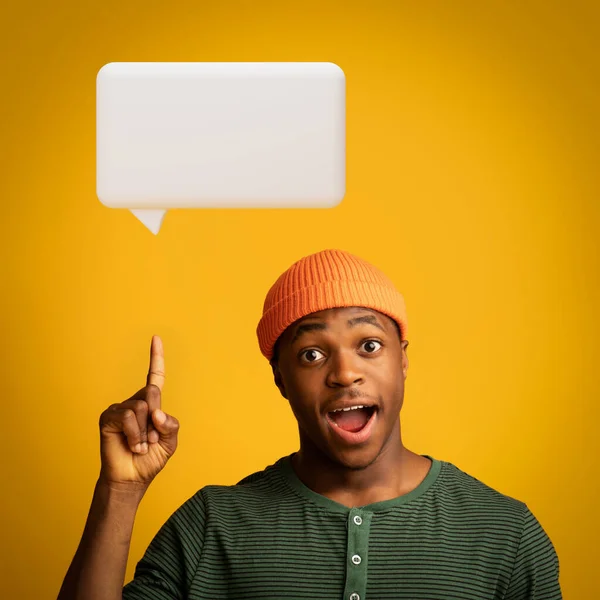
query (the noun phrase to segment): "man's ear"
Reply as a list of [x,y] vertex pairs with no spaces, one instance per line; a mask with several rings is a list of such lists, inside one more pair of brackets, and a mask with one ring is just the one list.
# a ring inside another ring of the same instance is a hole
[[401,348],[402,348],[401,352],[402,358],[402,368],[405,380],[407,376],[407,372],[409,364],[409,360],[407,354],[407,348],[409,344],[410,343],[406,340],[401,341]]
[[271,364],[272,367],[274,378],[275,383],[279,390],[282,396],[286,399],[288,399],[285,391],[285,387],[282,380],[280,371],[278,366],[275,362]]

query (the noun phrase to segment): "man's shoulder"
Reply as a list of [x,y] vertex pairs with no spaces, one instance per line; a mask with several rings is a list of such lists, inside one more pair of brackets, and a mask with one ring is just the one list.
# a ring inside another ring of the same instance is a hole
[[492,514],[504,514],[508,516],[524,516],[527,510],[526,504],[522,501],[506,494],[494,487],[463,470],[453,463],[446,461],[440,461],[444,464],[437,492],[445,506],[454,506],[458,510],[464,510],[476,508]]
[[206,504],[218,505],[224,503],[228,504],[235,503],[241,505],[258,503],[262,505],[271,504],[290,492],[285,483],[285,479],[282,475],[282,463],[287,457],[283,457],[267,467],[249,474],[235,484],[229,485],[206,485],[197,492],[196,496]]

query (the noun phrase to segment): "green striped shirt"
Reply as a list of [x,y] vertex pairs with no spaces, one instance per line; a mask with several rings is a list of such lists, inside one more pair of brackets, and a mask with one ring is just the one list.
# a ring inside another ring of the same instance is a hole
[[134,579],[123,588],[123,600],[303,599],[308,600],[443,600],[562,600],[559,582],[559,561],[551,540],[525,503],[500,493],[451,464],[423,454],[433,462],[425,479],[412,492],[393,499],[351,509],[307,488],[296,475],[289,456],[231,486],[205,486],[176,510],[159,530],[136,567]]

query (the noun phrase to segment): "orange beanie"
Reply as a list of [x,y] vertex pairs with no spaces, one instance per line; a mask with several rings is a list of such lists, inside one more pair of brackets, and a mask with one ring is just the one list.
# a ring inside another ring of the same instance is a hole
[[347,252],[338,250],[326,250],[304,257],[295,263],[277,279],[267,294],[264,304],[262,317],[256,329],[261,352],[267,359],[271,360],[275,343],[285,329],[299,319],[311,313],[331,308],[356,306],[374,309],[388,316],[397,322],[400,328],[402,339],[406,339],[407,323],[404,299],[387,276],[371,264]]

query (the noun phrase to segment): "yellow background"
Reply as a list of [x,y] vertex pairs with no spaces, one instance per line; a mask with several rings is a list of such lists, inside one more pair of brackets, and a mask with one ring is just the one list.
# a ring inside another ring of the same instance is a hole
[[[405,446],[450,462],[500,491],[528,503],[558,549],[564,598],[586,600],[599,597],[598,554],[599,288],[600,13],[597,2],[294,2],[145,2],[14,2],[3,8],[0,85],[2,352],[2,593],[5,598],[55,598],[80,538],[99,469],[98,415],[111,403],[122,401],[144,384],[151,334],[163,336],[168,374],[163,406],[181,421],[179,450],[143,500],[136,521],[126,581],[155,533],[174,510],[206,483],[230,484],[297,449],[297,429],[291,412],[273,384],[267,362],[258,351],[255,330],[266,291],[280,273],[301,256],[332,246],[349,250],[383,268],[405,295],[409,314],[410,366],[402,418]],[[347,77],[347,194],[340,206],[329,210],[176,210],[168,213],[156,238],[129,211],[104,208],[95,195],[95,77],[100,66],[111,61],[334,61]]]

